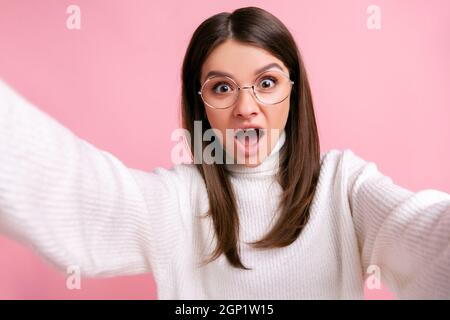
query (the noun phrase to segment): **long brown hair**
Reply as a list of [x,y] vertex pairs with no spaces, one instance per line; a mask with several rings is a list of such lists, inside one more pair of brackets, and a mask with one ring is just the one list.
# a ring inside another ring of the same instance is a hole
[[[285,128],[286,140],[280,151],[280,168],[277,174],[277,179],[283,190],[282,197],[278,207],[280,215],[272,229],[261,239],[251,244],[256,248],[281,248],[289,245],[297,239],[309,218],[310,207],[315,191],[320,169],[320,148],[311,92],[305,68],[295,41],[291,34],[280,20],[268,12],[258,7],[244,7],[236,10],[231,13],[223,12],[212,16],[200,24],[192,36],[185,55],[182,67],[182,94],[181,98],[182,110],[182,125],[194,138],[194,121],[201,121],[203,134],[206,130],[211,128],[201,98],[197,93],[200,88],[200,73],[202,65],[214,48],[225,41],[231,39],[264,49],[282,61],[289,70],[290,77],[294,82],[290,98],[290,110]],[[241,262],[238,249],[239,221],[235,197],[225,165],[216,163],[208,164],[203,162],[195,165],[205,182],[209,200],[209,214],[212,218],[218,244],[207,263],[217,259],[223,252],[231,266],[248,270]],[[202,150],[206,145],[206,141],[197,141],[195,145],[202,145]],[[193,147],[194,141],[189,139],[189,147],[197,153]]]

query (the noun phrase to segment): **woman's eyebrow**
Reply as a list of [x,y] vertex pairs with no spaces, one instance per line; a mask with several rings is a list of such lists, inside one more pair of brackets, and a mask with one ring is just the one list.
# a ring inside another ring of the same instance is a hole
[[[255,76],[267,70],[272,68],[276,68],[284,72],[281,66],[277,63],[271,63],[255,71],[254,74]],[[226,72],[222,71],[218,71],[212,70],[213,71],[209,71],[205,77],[205,79],[206,79],[212,76],[227,76],[234,79],[234,76]]]
[[262,72],[272,68],[278,68],[279,70],[284,72],[281,66],[277,63],[271,63],[255,71],[254,75],[256,76],[257,75]]

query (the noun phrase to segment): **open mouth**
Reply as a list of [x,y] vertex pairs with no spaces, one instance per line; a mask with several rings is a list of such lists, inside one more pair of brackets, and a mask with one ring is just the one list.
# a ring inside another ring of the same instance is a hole
[[263,131],[258,128],[249,128],[247,129],[238,129],[235,133],[235,138],[240,142],[243,144],[249,144],[251,145],[257,143],[260,138],[260,136]]
[[257,152],[260,141],[265,134],[265,130],[258,128],[249,128],[245,129],[236,129],[234,137],[237,142],[242,152],[247,156],[255,154]]

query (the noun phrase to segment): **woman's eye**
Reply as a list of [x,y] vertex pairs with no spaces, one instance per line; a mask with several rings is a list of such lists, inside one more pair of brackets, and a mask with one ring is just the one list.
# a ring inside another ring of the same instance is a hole
[[233,91],[232,90],[231,86],[226,83],[218,83],[213,87],[213,91],[216,93],[227,93],[231,91]]
[[270,78],[266,78],[261,81],[260,83],[260,87],[264,89],[271,88],[276,85],[277,81],[278,80],[271,77]]

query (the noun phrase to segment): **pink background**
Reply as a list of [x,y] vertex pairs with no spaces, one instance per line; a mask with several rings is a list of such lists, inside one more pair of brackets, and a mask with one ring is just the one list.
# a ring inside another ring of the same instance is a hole
[[[259,6],[273,13],[285,23],[294,35],[302,52],[311,81],[323,152],[333,148],[349,148],[365,159],[376,162],[380,170],[393,178],[395,182],[414,191],[431,188],[450,192],[450,126],[450,2],[446,0],[420,1],[407,0],[283,1],[152,1],[140,0],[124,1],[0,0],[0,77],[33,102],[84,139],[114,154],[130,167],[150,170],[157,166],[171,167],[170,152],[175,143],[170,141],[170,134],[179,124],[180,68],[187,43],[196,27],[206,18],[216,13],[251,5]],[[155,299],[155,284],[151,275],[82,281],[82,290],[68,290],[65,286],[65,276],[48,266],[29,249],[0,236],[0,299],[26,298],[109,299],[126,298]],[[371,3],[381,7],[381,30],[368,30],[366,26],[367,8]],[[81,30],[66,29],[67,8],[71,3],[81,7]],[[369,299],[392,297],[387,291],[367,291]]]

